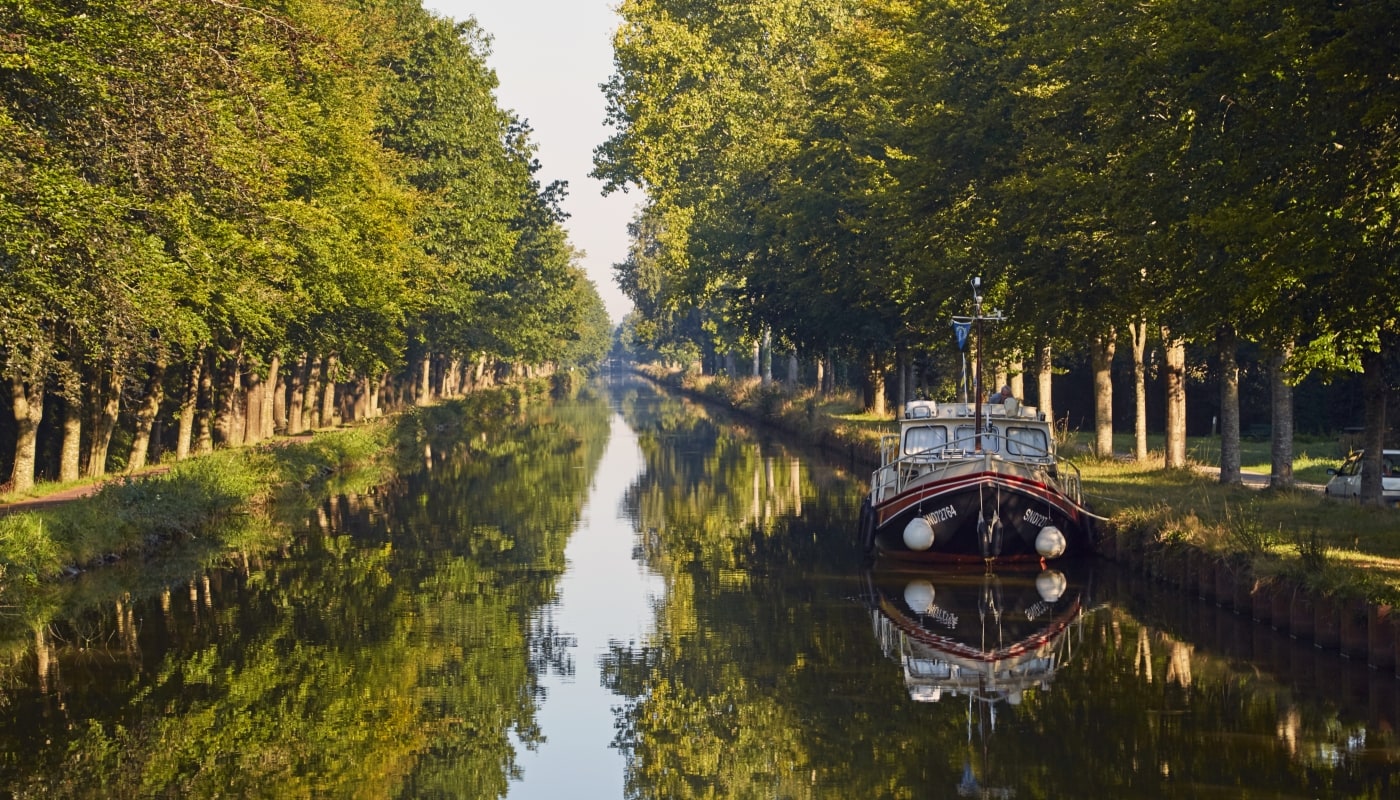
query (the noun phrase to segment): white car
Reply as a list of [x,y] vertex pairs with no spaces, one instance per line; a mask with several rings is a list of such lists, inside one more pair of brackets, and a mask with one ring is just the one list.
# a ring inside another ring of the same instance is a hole
[[[1325,486],[1324,493],[1329,496],[1348,498],[1358,497],[1360,490],[1363,464],[1362,459],[1363,451],[1355,451],[1348,455],[1341,466],[1336,469],[1328,469],[1328,473],[1331,477]],[[1382,492],[1384,500],[1387,504],[1400,504],[1400,450],[1387,449],[1382,451]]]

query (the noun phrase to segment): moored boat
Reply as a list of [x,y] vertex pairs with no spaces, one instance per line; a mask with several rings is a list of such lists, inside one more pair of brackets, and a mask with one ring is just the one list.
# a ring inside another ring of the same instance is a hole
[[[1091,554],[1095,535],[1094,516],[1084,507],[1079,469],[1057,455],[1051,420],[1034,407],[1024,405],[1005,388],[989,402],[982,401],[980,345],[970,402],[911,401],[904,406],[899,432],[882,437],[880,466],[872,473],[869,492],[861,510],[861,533],[867,551],[894,558],[933,561],[1015,562]],[[979,337],[983,321],[1002,319],[998,312],[981,313],[980,280],[974,280],[974,315],[953,320]]]
[[1080,475],[1077,468],[1057,457],[1049,421],[1035,409],[1012,400],[997,404],[940,403],[932,401],[908,402],[899,432],[881,438],[881,465],[872,473],[869,493],[861,511],[866,548],[888,557],[934,561],[1028,561],[1091,554],[1094,534],[1093,517],[1083,505]]

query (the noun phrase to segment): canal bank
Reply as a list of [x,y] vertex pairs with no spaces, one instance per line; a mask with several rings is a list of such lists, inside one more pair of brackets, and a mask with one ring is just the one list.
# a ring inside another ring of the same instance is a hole
[[387,479],[393,469],[390,456],[396,451],[413,451],[406,443],[423,437],[425,427],[437,430],[461,425],[464,415],[512,415],[531,398],[550,394],[550,380],[533,379],[432,406],[421,407],[351,425],[272,440],[251,446],[223,448],[171,464],[159,465],[141,473],[39,495],[0,505],[0,605],[22,609],[47,605],[40,599],[55,585],[89,571],[131,560],[162,573],[159,561],[181,545],[198,553],[197,559],[216,560],[279,527],[274,518],[295,516],[335,491],[369,491]]
[[[1400,544],[1400,524],[1393,509],[1360,509],[1353,504],[1324,498],[1309,489],[1280,490],[1225,486],[1193,470],[1167,470],[1089,459],[1084,481],[1092,504],[1108,521],[1101,523],[1099,553],[1143,578],[1208,602],[1283,635],[1400,678],[1400,601]],[[879,433],[890,431],[892,423],[859,415],[855,399],[822,398],[810,392],[789,392],[779,383],[701,377],[644,366],[637,371],[666,388],[725,407],[848,460],[852,467],[877,468]]]

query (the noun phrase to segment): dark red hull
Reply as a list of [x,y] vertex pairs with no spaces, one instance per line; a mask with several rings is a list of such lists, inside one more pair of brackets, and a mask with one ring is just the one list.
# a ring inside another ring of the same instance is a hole
[[[881,557],[939,563],[970,562],[1032,562],[1046,558],[1036,547],[1037,538],[1046,527],[1056,528],[1064,538],[1064,552],[1052,557],[1076,557],[1093,553],[1095,533],[1092,516],[1053,486],[1015,474],[983,470],[912,485],[900,493],[872,506],[868,500],[862,511],[862,531],[867,547]],[[927,521],[936,539],[927,549],[913,549],[906,543],[904,532],[909,523],[920,516]]]

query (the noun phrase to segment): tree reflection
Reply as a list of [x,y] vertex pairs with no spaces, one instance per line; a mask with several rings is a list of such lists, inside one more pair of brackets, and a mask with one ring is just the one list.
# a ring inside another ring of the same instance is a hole
[[136,599],[121,598],[92,613],[46,624],[37,631],[28,670],[18,667],[9,673],[9,702],[0,712],[4,780],[15,794],[82,797],[233,796],[501,797],[516,774],[515,742],[532,747],[544,739],[536,720],[541,673],[572,670],[567,639],[539,610],[555,597],[568,535],[574,529],[608,436],[609,410],[603,399],[591,395],[559,406],[531,408],[523,419],[510,408],[475,398],[462,405],[426,410],[405,421],[400,434],[405,470],[391,486],[328,498],[308,515],[309,524],[271,549],[236,553],[231,568],[207,570]]
[[[837,470],[821,470],[707,411],[635,389],[623,407],[641,440],[647,468],[627,498],[640,543],[636,555],[665,578],[666,595],[656,608],[652,636],[636,644],[615,643],[603,661],[605,684],[622,699],[614,745],[627,756],[626,792],[631,798],[854,797],[911,798],[952,796],[960,788],[974,796],[1059,797],[1144,797],[1281,795],[1331,797],[1386,797],[1395,793],[1395,763],[1380,729],[1272,676],[1170,630],[1167,618],[1145,623],[1133,608],[1139,585],[1109,581],[1094,596],[1104,607],[1061,632],[1056,645],[1068,652],[1051,681],[1028,682],[1016,695],[970,706],[964,699],[924,704],[910,698],[903,670],[885,658],[864,614],[854,527],[861,484]],[[1018,608],[1026,620],[1054,619],[1031,605]],[[1175,595],[1153,608],[1182,607]]]

